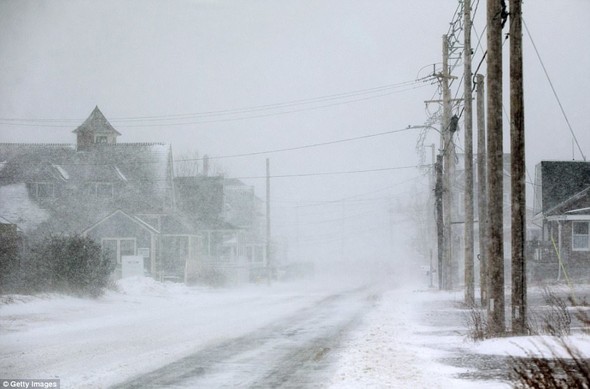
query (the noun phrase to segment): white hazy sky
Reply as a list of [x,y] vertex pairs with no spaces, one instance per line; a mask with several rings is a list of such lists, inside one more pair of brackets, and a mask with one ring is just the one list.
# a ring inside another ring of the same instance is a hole
[[[428,83],[380,90],[336,100],[336,95],[411,81],[432,71],[432,64],[441,62],[441,36],[447,32],[458,2],[454,0],[299,0],[212,0],[52,1],[0,0],[0,142],[74,142],[72,131],[97,105],[123,135],[120,142],[171,142],[175,154],[196,150],[214,157],[301,146],[404,128],[428,120],[424,100],[437,98],[437,86]],[[360,241],[357,252],[375,251],[384,241],[373,239],[377,231],[391,233],[387,209],[400,207],[398,198],[412,189],[427,192],[426,179],[406,181],[421,174],[417,169],[342,175],[273,179],[274,232],[289,236],[291,248],[308,244],[323,255],[338,255],[353,249],[352,241]],[[590,0],[537,0],[524,3],[524,17],[584,153],[590,157],[590,78],[587,73],[590,66]],[[322,147],[216,161],[228,175],[240,178],[265,175],[265,158],[270,157],[272,175],[375,169],[418,165],[416,149],[417,130]],[[528,169],[532,176],[534,165],[542,159],[582,159],[577,150],[573,152],[572,137],[525,32],[525,101]],[[472,0],[477,7],[474,40],[485,30],[485,0]],[[331,97],[311,104],[290,104],[279,109],[268,105],[325,97]],[[255,186],[259,196],[264,198],[264,179],[244,179]],[[332,201],[344,198],[348,201],[301,208],[313,201]],[[480,46],[474,54],[474,70],[484,51]],[[434,132],[428,136],[427,143],[439,142]],[[218,112],[257,106],[242,112]],[[460,65],[453,72],[460,76],[462,69]],[[132,117],[139,121],[120,120]]]

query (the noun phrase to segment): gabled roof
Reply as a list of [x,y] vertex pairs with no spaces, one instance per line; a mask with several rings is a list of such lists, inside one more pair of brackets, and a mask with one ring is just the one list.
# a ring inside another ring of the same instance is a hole
[[75,133],[87,132],[100,133],[113,133],[117,135],[121,135],[109,122],[97,106],[96,106],[87,119],[77,128],[72,132]]
[[590,205],[590,185],[587,188],[577,193],[558,204],[554,207],[546,211],[544,215],[548,216],[569,213],[577,213],[581,212],[590,213],[590,209],[588,208]]
[[[21,184],[27,200],[43,208],[45,214],[50,215],[45,223],[51,229],[68,233],[79,231],[108,212],[120,208],[130,213],[145,212],[162,212],[173,204],[171,150],[170,145],[147,143],[107,144],[82,152],[69,145],[42,145],[0,144],[0,189]],[[48,199],[35,197],[25,184],[48,182],[60,183],[55,188],[55,197]],[[0,201],[7,208],[17,210],[22,206],[15,199],[8,198],[3,191]],[[100,183],[111,184],[113,197],[99,197]]]
[[106,222],[110,219],[119,216],[127,219],[138,225],[144,229],[152,233],[160,233],[155,228],[139,218],[129,214],[119,209],[106,216],[97,221],[93,224],[82,231],[82,234],[85,234],[92,230],[98,226]]
[[536,193],[535,204],[535,214],[546,213],[577,194],[583,191],[590,186],[590,162],[580,161],[542,161],[536,168],[536,179],[535,186],[540,193]]
[[73,146],[69,145],[21,144],[0,144],[0,184],[11,182],[26,182],[40,174],[47,178],[48,174],[55,179],[67,181],[114,182],[122,181],[151,183],[159,187],[165,186],[166,182],[172,180],[170,168],[171,150],[169,145],[158,143],[123,143],[121,144],[105,144],[84,152],[77,152]]

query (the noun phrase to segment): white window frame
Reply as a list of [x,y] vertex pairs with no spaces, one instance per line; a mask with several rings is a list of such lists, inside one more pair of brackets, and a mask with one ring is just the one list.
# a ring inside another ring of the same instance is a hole
[[108,144],[109,140],[109,137],[106,135],[95,135],[94,143],[97,144]]
[[[36,198],[41,199],[46,199],[55,198],[55,184],[52,182],[35,182],[33,183],[34,187],[34,193]],[[41,185],[47,185],[50,189],[50,194],[46,196],[40,196],[40,192],[39,187]]]
[[134,253],[131,255],[137,255],[137,239],[133,237],[104,237],[102,238],[101,239],[101,249],[104,249],[104,242],[108,240],[116,241],[117,243],[116,256],[117,260],[117,264],[120,265],[121,263],[121,241],[133,241],[134,247]]
[[[572,251],[590,251],[590,222],[586,221],[572,221]],[[580,224],[586,224],[588,227],[588,233],[586,234],[575,234],[575,225],[579,223]],[[586,247],[575,247],[575,237],[578,236],[586,236]]]
[[[113,183],[109,182],[88,182],[88,187],[90,190],[89,196],[90,195],[97,198],[114,198],[114,187]],[[99,195],[99,189],[98,191],[99,186],[108,186],[110,189],[110,194],[108,195]]]

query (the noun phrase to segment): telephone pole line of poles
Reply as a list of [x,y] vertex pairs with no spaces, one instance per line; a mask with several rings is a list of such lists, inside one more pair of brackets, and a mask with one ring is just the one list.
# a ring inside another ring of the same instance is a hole
[[479,241],[480,288],[480,297],[482,306],[487,307],[488,285],[487,256],[487,230],[488,226],[487,215],[487,196],[486,151],[485,111],[485,95],[484,75],[478,74],[476,80],[477,90],[476,88],[477,102],[477,122],[478,136],[477,159],[478,183],[478,209],[479,229],[478,233]]
[[438,285],[440,291],[444,288],[443,282],[444,260],[445,245],[444,240],[444,229],[443,206],[443,156],[439,153],[436,158],[435,170],[436,174],[435,193],[435,203],[437,234],[437,263]]
[[522,0],[510,0],[510,106],[511,124],[510,128],[511,144],[511,230],[512,262],[512,295],[511,304],[512,330],[515,334],[524,335],[526,331],[526,311],[527,307],[526,294],[526,262],[524,254],[526,231],[525,159],[525,135],[523,85],[522,30]]
[[464,267],[465,287],[465,303],[471,306],[475,303],[474,282],[474,216],[473,193],[473,125],[472,102],[472,75],[471,64],[472,60],[471,39],[471,0],[465,0],[464,5],[464,111],[465,115],[464,119],[465,135],[464,133],[465,145],[465,173],[464,206],[465,210],[464,239],[465,244],[464,251],[465,269]]
[[489,289],[488,318],[491,334],[496,335],[503,334],[505,330],[504,266],[503,225],[503,165],[502,92],[502,29],[505,13],[502,4],[502,0],[487,0],[487,45],[488,49],[487,62],[488,81],[487,100],[488,171],[488,203],[489,237],[488,251]]
[[441,76],[443,104],[442,124],[441,128],[442,138],[443,168],[443,205],[444,235],[445,245],[443,265],[443,289],[448,290],[452,289],[453,285],[452,233],[452,184],[455,159],[454,146],[452,139],[453,135],[450,130],[451,102],[451,93],[449,85],[450,75],[448,62],[449,58],[449,43],[447,35],[443,35],[442,39],[443,57],[443,67]]

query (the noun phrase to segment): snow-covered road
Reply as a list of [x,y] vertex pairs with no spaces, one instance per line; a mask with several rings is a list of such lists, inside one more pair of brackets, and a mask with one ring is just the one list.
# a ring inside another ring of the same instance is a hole
[[284,386],[289,387],[311,387],[327,381],[331,375],[331,362],[332,350],[340,345],[342,336],[346,334],[357,325],[371,305],[375,297],[365,287],[327,296],[308,307],[297,311],[245,335],[213,343],[190,355],[147,374],[123,383],[119,388],[170,387],[197,388],[228,388],[243,387],[272,388]]
[[[282,284],[221,290],[187,288],[181,285],[163,285],[147,280],[127,280],[121,284],[121,292],[110,292],[99,300],[89,300],[57,296],[3,305],[0,312],[0,368],[3,377],[21,377],[59,378],[64,388],[102,388],[125,382],[143,383],[140,387],[146,387],[146,377],[185,387],[180,380],[198,378],[211,383],[200,387],[217,387],[223,383],[233,386],[237,383],[280,381],[290,379],[290,371],[281,371],[280,363],[290,363],[294,367],[306,358],[305,353],[317,360],[336,342],[337,334],[350,328],[371,304],[369,290],[346,287],[325,286],[319,283]],[[187,383],[188,387],[195,387],[196,383]]]
[[[35,296],[2,296],[0,300],[0,378],[60,379],[62,388],[136,388],[163,387],[192,388],[344,388],[507,388],[506,355],[522,353],[522,348],[535,350],[534,337],[493,339],[476,344],[466,340],[465,309],[460,303],[463,293],[415,289],[346,282],[342,283],[314,282],[249,286],[231,289],[213,289],[191,288],[176,284],[161,284],[148,279],[127,279],[120,283],[120,290],[94,300],[55,295]],[[590,356],[590,338],[581,334],[570,337],[573,343]],[[486,361],[499,362],[497,371],[487,374]]]

